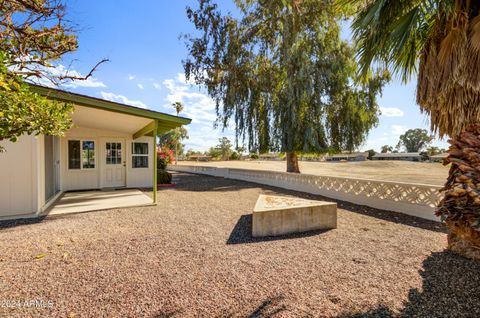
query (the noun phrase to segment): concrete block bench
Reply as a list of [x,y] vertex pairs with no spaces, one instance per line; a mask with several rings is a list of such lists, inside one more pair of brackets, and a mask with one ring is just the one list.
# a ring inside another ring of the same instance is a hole
[[325,229],[333,229],[337,227],[337,207],[336,203],[295,198],[266,195],[260,195],[254,209],[252,219],[252,237],[275,236],[294,233]]

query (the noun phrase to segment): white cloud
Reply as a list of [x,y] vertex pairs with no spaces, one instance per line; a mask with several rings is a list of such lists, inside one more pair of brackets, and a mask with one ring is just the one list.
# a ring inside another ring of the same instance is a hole
[[128,81],[129,79],[130,81],[135,79],[137,77],[134,75],[129,75],[128,77]]
[[174,114],[174,109],[171,104],[177,102],[182,102],[184,106],[184,111],[179,115],[187,117],[192,119],[192,124],[185,126],[189,132],[189,139],[185,140],[186,148],[195,150],[204,151],[213,146],[218,145],[218,139],[225,136],[234,142],[235,135],[233,129],[214,129],[213,124],[217,118],[215,108],[215,101],[211,99],[208,95],[201,92],[198,87],[185,80],[185,74],[179,73],[175,78],[162,81],[162,85],[167,89],[168,93],[165,99],[167,103],[163,106],[171,113]]
[[144,89],[144,86],[143,85],[139,83],[138,85],[137,83],[137,87],[142,90]]
[[380,107],[380,110],[383,116],[390,117],[402,117],[404,116],[404,112],[400,109],[395,107]]
[[182,102],[185,108],[182,114],[192,119],[192,123],[201,123],[212,125],[212,122],[216,120],[215,106],[215,102],[207,95],[198,91],[196,92],[191,90],[191,87],[184,80],[185,76],[181,74],[178,74],[176,79],[168,79],[162,82],[169,92],[165,100],[169,103],[164,107],[169,108],[172,103],[178,102]]
[[160,90],[161,89],[161,85],[158,83],[154,82],[153,85],[154,88]]
[[139,101],[131,100],[126,97],[122,95],[118,95],[113,93],[107,92],[103,92],[103,91],[100,93],[103,99],[115,102],[123,103],[124,104],[138,107],[143,108],[147,108],[147,107],[143,102]]
[[392,130],[392,134],[395,135],[402,135],[407,129],[408,128],[402,125],[393,125],[391,126]]

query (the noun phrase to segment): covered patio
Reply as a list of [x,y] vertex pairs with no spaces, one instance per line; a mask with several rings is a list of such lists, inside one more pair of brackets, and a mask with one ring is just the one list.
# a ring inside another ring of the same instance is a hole
[[78,213],[104,210],[122,208],[128,208],[154,205],[151,198],[139,189],[126,189],[124,190],[94,191],[89,191],[69,192],[64,194],[53,203],[51,207],[44,212],[43,215],[54,215]]

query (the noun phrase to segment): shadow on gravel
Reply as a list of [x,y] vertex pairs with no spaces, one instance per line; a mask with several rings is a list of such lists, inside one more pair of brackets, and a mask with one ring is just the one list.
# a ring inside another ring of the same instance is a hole
[[280,304],[283,299],[283,297],[274,297],[276,298],[269,299],[265,301],[250,314],[245,317],[252,318],[259,318],[274,317],[278,314],[286,310],[286,306],[284,304]]
[[237,223],[231,233],[226,243],[227,245],[236,244],[259,243],[259,242],[272,241],[292,239],[305,237],[314,236],[331,231],[329,230],[317,230],[299,233],[277,236],[266,237],[256,238],[252,237],[252,214],[242,215],[239,219]]
[[217,192],[221,191],[226,192],[235,192],[240,190],[256,188],[261,189],[261,193],[277,195],[288,195],[313,200],[319,200],[333,202],[337,203],[338,208],[351,212],[373,217],[382,220],[442,233],[447,233],[445,225],[438,222],[428,220],[392,211],[382,210],[325,197],[317,195],[274,187],[265,185],[242,181],[204,175],[200,175],[175,172],[174,179],[177,186],[173,191]]
[[403,310],[399,313],[395,313],[383,305],[364,313],[339,316],[343,318],[403,317],[401,318],[414,317],[480,317],[480,262],[478,261],[467,259],[451,252],[446,251],[433,253],[423,262],[423,270],[419,271],[423,281],[422,290],[414,289],[409,290],[408,301]]
[[44,222],[45,218],[45,215],[41,217],[25,219],[11,220],[0,221],[0,230],[17,227],[28,225],[36,224],[39,223]]

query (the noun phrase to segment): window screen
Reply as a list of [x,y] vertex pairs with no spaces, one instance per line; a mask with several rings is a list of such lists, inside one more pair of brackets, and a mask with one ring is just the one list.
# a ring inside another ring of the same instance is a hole
[[148,143],[140,142],[133,142],[132,145],[132,168],[148,168]]

